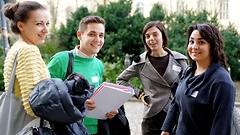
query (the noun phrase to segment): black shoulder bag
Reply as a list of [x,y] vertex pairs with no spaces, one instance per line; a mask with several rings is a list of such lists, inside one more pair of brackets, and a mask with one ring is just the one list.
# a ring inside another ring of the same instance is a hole
[[68,65],[66,75],[65,79],[66,78],[72,73],[74,59],[73,58],[73,52],[72,51],[68,51],[69,61],[68,60]]

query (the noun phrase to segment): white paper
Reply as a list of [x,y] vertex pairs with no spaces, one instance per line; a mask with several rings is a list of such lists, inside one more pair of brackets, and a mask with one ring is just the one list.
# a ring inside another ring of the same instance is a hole
[[106,114],[108,112],[110,112],[116,110],[124,104],[130,98],[134,95],[134,90],[130,87],[128,87],[111,83],[105,82],[104,82],[96,89],[94,93],[90,98],[90,99],[94,101],[96,105],[96,107],[94,110],[88,111],[86,116],[88,117],[100,119],[107,119]]

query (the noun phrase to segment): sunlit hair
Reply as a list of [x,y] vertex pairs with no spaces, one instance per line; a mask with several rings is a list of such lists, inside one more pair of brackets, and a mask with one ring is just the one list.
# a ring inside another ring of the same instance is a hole
[[[191,35],[194,30],[198,30],[202,38],[207,41],[210,45],[210,51],[211,59],[211,63],[215,63],[219,62],[225,69],[227,69],[226,54],[225,56],[224,49],[224,44],[222,36],[220,32],[217,27],[211,24],[196,24],[198,25],[193,25],[188,28],[187,33],[187,43],[186,47],[188,47],[189,41],[189,39]],[[196,62],[190,58],[189,53],[187,52],[188,61],[190,65],[191,66],[195,68],[196,68]]]
[[42,9],[46,10],[46,8],[42,5],[39,3],[35,1],[24,1],[22,2],[12,3],[8,3],[4,5],[2,9],[4,14],[10,21],[10,25],[12,32],[14,32],[16,34],[20,34],[20,31],[17,26],[17,22],[26,22],[30,17],[30,12],[40,9]]
[[145,35],[148,29],[154,27],[158,28],[162,34],[163,42],[163,48],[167,47],[168,45],[168,38],[166,30],[164,26],[164,24],[159,21],[150,21],[152,22],[148,22],[144,27],[142,33],[142,38],[145,48],[147,51],[151,51],[149,47],[147,45]]
[[87,16],[82,19],[79,24],[79,31],[80,29],[81,33],[85,33],[83,32],[87,29],[87,25],[90,23],[100,23],[104,25],[105,28],[106,23],[104,19],[102,17],[90,15],[91,16]]

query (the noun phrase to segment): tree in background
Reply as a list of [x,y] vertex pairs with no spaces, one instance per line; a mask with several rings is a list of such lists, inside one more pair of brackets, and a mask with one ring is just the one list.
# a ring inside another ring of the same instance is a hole
[[186,34],[187,28],[191,25],[199,23],[211,23],[217,26],[218,26],[218,23],[216,19],[216,16],[212,17],[210,15],[207,11],[204,10],[200,12],[189,10],[184,10],[183,12],[177,13],[173,13],[168,16],[167,15],[166,21],[167,27],[167,31],[169,38],[169,45],[168,47],[173,50],[186,54]]
[[51,26],[50,27],[51,33],[54,33],[56,30],[56,25],[58,13],[59,0],[46,0],[47,4],[49,5],[49,9],[51,16],[51,24],[50,22]]
[[[109,4],[99,5],[95,12],[91,12],[85,7],[79,7],[75,12],[71,14],[71,17],[67,19],[66,25],[62,25],[51,35],[48,38],[44,45],[39,46],[41,53],[47,64],[50,57],[57,52],[64,50],[72,50],[79,42],[76,36],[76,34],[80,20],[84,17],[91,14],[94,15],[98,15],[102,17],[106,20],[106,27],[105,44],[97,56],[105,63],[105,69],[104,80],[115,82],[115,78],[123,71],[125,54],[128,53],[132,61],[134,55],[138,55],[144,51],[144,48],[141,37],[141,33],[144,26],[148,21],[154,21],[156,20],[163,21],[166,27],[169,38],[169,48],[180,52],[184,54],[186,53],[186,32],[188,27],[193,24],[207,22],[212,23],[218,26],[222,32],[225,42],[225,47],[228,63],[230,65],[232,78],[236,80],[239,65],[238,60],[240,57],[240,36],[233,25],[229,25],[229,27],[225,28],[218,24],[217,14],[213,15],[206,11],[199,12],[185,9],[179,13],[167,13],[160,4],[155,4],[150,12],[150,16],[145,18],[138,10],[131,12],[132,8],[132,0],[120,0],[116,2],[109,2]],[[3,64],[3,60],[0,61],[0,89],[3,90],[3,79],[1,79]],[[0,54],[1,57],[4,54]]]
[[79,44],[79,39],[78,41],[77,36],[76,34],[78,30],[80,20],[84,17],[90,14],[87,8],[85,7],[80,7],[73,13],[72,14],[71,18],[68,18],[67,21],[66,26],[62,24],[61,23],[60,29],[56,32],[57,38],[58,39],[54,39],[58,41],[58,45],[64,49],[65,50],[70,50],[74,48],[75,46]]
[[[208,12],[204,10],[200,12],[185,9],[181,12],[169,13],[169,14],[164,10],[160,4],[155,4],[150,12],[150,16],[146,18],[142,15],[139,11],[131,12],[132,8],[132,0],[120,0],[116,2],[111,2],[106,5],[99,5],[96,12],[89,13],[86,7],[80,7],[77,11],[72,14],[72,18],[68,19],[66,26],[62,25],[58,32],[59,41],[61,46],[64,46],[68,49],[72,49],[75,45],[79,43],[76,37],[76,33],[78,24],[81,18],[87,15],[92,14],[102,16],[106,21],[106,27],[105,44],[97,56],[105,62],[115,63],[119,61],[123,63],[126,53],[130,54],[132,60],[133,56],[142,53],[144,50],[141,37],[141,33],[144,26],[148,21],[158,20],[164,22],[166,27],[169,38],[169,48],[180,52],[186,55],[186,32],[188,27],[193,24],[206,22],[211,23],[223,29],[223,27],[219,25],[217,17],[217,13],[213,15]],[[233,61],[237,62],[239,57],[237,57],[231,53],[228,53],[227,56],[230,61],[229,60],[230,67]],[[239,35],[230,30],[228,34],[233,33],[233,35]],[[237,72],[235,68],[231,67],[233,73]],[[238,42],[232,44],[229,46],[237,46]],[[236,67],[237,63],[233,66]],[[230,40],[228,37],[226,40]]]
[[225,47],[224,47],[227,58],[227,63],[229,64],[230,68],[230,70],[231,76],[233,80],[237,79],[239,72],[239,68],[240,66],[238,60],[239,60],[240,40],[240,36],[237,31],[234,25],[233,24],[229,24],[229,26],[221,31],[224,39],[225,45]]
[[154,4],[153,7],[150,12],[150,16],[148,17],[149,19],[149,21],[159,21],[164,22],[166,17],[167,17],[167,12],[163,9],[162,5],[158,4]]
[[126,53],[133,57],[133,56],[141,54],[143,51],[144,53],[144,45],[142,41],[142,31],[144,26],[148,21],[148,19],[145,19],[142,13],[141,14],[138,10],[134,12],[134,13],[130,18],[129,25],[126,26],[126,32],[122,34],[124,44],[122,48],[122,51],[124,55],[124,57]]
[[117,2],[110,2],[109,5],[105,5],[99,6],[96,13],[95,14],[100,16],[104,18],[106,22],[106,27],[105,42],[103,47],[100,51],[98,55],[98,57],[104,61],[113,62],[119,61],[125,55],[123,51],[122,50],[125,45],[126,47],[126,41],[125,37],[122,36],[125,35],[125,34],[131,38],[130,31],[129,34],[127,28],[131,19],[129,17],[131,10],[132,1],[128,0],[120,0]]

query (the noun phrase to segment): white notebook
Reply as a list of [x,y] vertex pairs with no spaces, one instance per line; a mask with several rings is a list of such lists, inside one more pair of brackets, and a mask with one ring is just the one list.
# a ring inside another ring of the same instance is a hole
[[134,94],[134,90],[130,87],[128,87],[107,82],[103,82],[95,91],[91,97],[89,98],[94,101],[96,105],[96,107],[94,110],[88,111],[86,116],[89,117],[99,119],[107,119],[106,114],[108,112],[110,112],[116,110],[120,107],[126,102],[127,102],[129,98],[131,98]]

